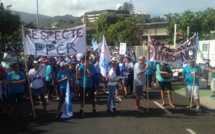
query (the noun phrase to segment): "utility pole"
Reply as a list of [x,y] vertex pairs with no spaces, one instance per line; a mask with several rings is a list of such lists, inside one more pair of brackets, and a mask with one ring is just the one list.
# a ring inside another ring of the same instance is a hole
[[36,0],[37,10],[37,28],[39,28],[39,18],[38,5],[38,0]]
[[177,24],[175,24],[174,27],[174,48],[176,48],[176,34]]
[[187,41],[189,38],[189,26],[187,26]]

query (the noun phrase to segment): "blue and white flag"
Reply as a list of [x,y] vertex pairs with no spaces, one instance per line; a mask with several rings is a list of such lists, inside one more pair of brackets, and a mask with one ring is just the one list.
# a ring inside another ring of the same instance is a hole
[[73,116],[72,105],[72,98],[70,94],[70,87],[69,82],[67,79],[67,83],[66,94],[65,101],[63,113],[61,116],[61,118],[69,118]]
[[102,43],[101,41],[100,43],[98,43],[94,46],[93,47],[94,52],[96,49],[101,49]]
[[111,58],[108,47],[107,46],[106,40],[103,34],[103,37],[101,49],[100,59],[99,66],[101,70],[101,73],[103,77],[106,77],[106,67],[107,63],[111,61]]
[[97,46],[97,41],[92,40],[94,41],[92,41],[92,46],[95,47]]

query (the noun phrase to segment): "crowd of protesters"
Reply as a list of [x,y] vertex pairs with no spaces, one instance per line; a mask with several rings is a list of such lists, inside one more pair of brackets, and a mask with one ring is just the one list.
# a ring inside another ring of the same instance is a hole
[[[1,108],[7,120],[11,119],[14,109],[15,104],[19,104],[19,116],[22,117],[23,115],[22,105],[25,100],[32,98],[34,104],[40,97],[43,105],[44,115],[47,115],[46,105],[54,100],[54,97],[59,103],[57,108],[56,118],[59,118],[62,106],[65,101],[67,81],[69,81],[71,93],[73,97],[73,100],[78,99],[81,103],[79,114],[79,116],[83,116],[84,111],[85,97],[88,96],[89,100],[92,104],[92,111],[93,115],[96,115],[96,96],[100,90],[101,81],[103,81],[103,85],[102,92],[106,94],[108,90],[107,109],[107,113],[111,114],[117,111],[115,104],[116,99],[120,101],[119,89],[123,93],[123,97],[126,98],[130,95],[134,95],[136,97],[135,102],[136,111],[142,113],[144,112],[143,108],[140,104],[140,100],[143,93],[143,88],[144,86],[151,90],[154,84],[158,83],[161,91],[162,106],[165,107],[165,92],[166,90],[169,104],[173,109],[176,106],[173,104],[171,92],[172,88],[171,81],[172,71],[170,65],[163,63],[155,63],[150,61],[146,61],[145,57],[141,56],[136,59],[131,49],[129,49],[128,53],[124,55],[117,55],[111,58],[113,59],[106,66],[107,76],[103,77],[100,72],[99,61],[99,51],[89,51],[85,54],[80,54],[69,56],[48,57],[44,56],[38,56],[38,57],[31,55],[27,57],[27,68],[20,64],[16,63],[11,64],[12,71],[6,73],[3,67],[0,65],[0,74],[1,82],[0,91]],[[197,65],[195,73],[194,71],[194,62],[190,62],[182,71],[186,85],[186,94],[188,98],[191,98],[193,80],[194,76],[201,75],[202,71]],[[194,97],[197,105],[196,109],[200,111],[198,76],[193,83],[195,84],[194,91]],[[29,88],[31,91],[32,97],[30,95]],[[31,108],[35,105],[30,105],[29,108]],[[29,115],[33,115],[31,111]]]

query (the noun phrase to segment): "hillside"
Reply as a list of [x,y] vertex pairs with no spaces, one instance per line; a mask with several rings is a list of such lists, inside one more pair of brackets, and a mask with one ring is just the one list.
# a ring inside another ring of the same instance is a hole
[[[80,22],[81,18],[82,17],[75,17],[71,15],[57,16],[52,17],[39,14],[39,27],[41,27],[50,28],[53,23],[57,21],[58,22],[72,22],[76,23]],[[37,14],[25,13],[26,12],[12,11],[11,10],[12,14],[18,14],[20,16],[22,23],[23,21],[27,23],[30,22],[34,22],[32,23],[37,24]]]

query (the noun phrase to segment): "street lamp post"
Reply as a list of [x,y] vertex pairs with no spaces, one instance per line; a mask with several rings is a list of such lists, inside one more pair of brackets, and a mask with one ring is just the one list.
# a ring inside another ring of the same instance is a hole
[[38,5],[38,0],[36,0],[37,8],[37,28],[39,28],[39,18]]

